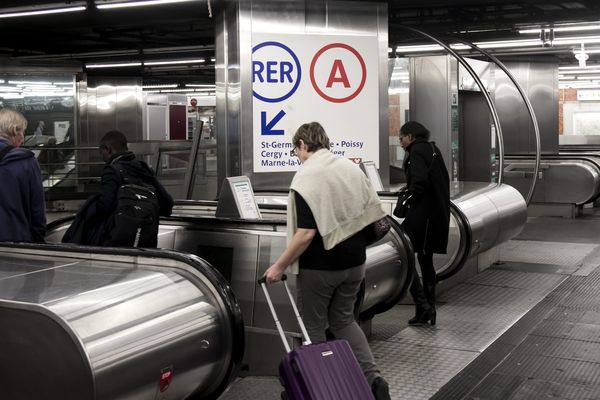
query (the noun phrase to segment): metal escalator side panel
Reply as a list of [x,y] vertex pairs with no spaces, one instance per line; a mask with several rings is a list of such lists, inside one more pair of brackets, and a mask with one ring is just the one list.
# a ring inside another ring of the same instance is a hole
[[[600,196],[600,170],[598,161],[590,157],[575,155],[563,154],[556,156],[544,156],[542,160],[541,171],[538,176],[538,185],[532,198],[532,203],[546,203],[582,205],[593,201]],[[526,181],[530,179],[533,161],[525,157],[517,157],[513,156],[507,159],[508,166],[506,183],[514,187],[523,194]]]
[[[13,301],[0,300],[0,344],[2,351],[0,366],[0,373],[2,377],[2,392],[4,397],[16,400],[24,400],[48,398],[71,398],[85,400],[95,400],[94,388],[95,384],[89,358],[85,354],[84,347],[72,330],[58,317],[39,305]],[[64,369],[70,370],[70,374],[61,374]]]
[[[6,302],[15,301],[42,308],[64,323],[80,341],[91,366],[95,382],[95,399],[153,398],[162,370],[170,368],[174,377],[168,395],[175,399],[198,395],[202,398],[221,393],[238,372],[244,348],[243,322],[237,302],[226,282],[211,266],[197,257],[169,251],[54,245],[16,244],[0,246],[1,269],[8,265],[14,269],[16,264],[26,264],[33,259],[44,260],[53,268],[41,268],[35,273],[15,274],[0,281],[0,294]],[[47,278],[32,281],[35,276]],[[6,290],[16,286],[22,290]]]

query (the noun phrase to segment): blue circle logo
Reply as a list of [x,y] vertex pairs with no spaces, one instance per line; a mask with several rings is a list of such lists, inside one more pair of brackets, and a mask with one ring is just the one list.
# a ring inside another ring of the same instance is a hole
[[[298,89],[301,78],[301,66],[298,58],[290,48],[282,43],[274,41],[268,41],[256,45],[253,49],[252,72],[253,94],[259,100],[270,103],[276,103],[288,99]],[[253,59],[257,51],[268,46],[272,46],[282,50],[280,60],[263,60]],[[253,88],[260,88],[261,95]]]

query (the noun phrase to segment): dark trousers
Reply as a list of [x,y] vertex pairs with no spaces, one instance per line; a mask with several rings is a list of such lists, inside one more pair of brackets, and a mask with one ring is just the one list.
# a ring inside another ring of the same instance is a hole
[[412,283],[410,289],[410,293],[417,308],[428,309],[435,306],[435,293],[436,275],[433,263],[433,253],[418,252],[417,257],[421,269],[423,284],[416,271],[414,271]]

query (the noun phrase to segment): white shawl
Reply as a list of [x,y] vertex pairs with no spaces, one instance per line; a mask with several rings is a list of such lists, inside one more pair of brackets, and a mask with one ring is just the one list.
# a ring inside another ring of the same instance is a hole
[[[287,212],[287,239],[289,243],[297,229],[296,212],[294,192],[299,193],[307,203],[314,216],[318,230],[323,238],[324,249],[329,250],[338,244],[361,230],[366,226],[382,218],[386,215],[382,208],[380,200],[370,181],[358,166],[346,158],[334,156],[328,149],[320,149],[309,157],[302,165],[293,178],[290,189]],[[298,265],[296,261],[290,267],[289,273],[298,273]]]

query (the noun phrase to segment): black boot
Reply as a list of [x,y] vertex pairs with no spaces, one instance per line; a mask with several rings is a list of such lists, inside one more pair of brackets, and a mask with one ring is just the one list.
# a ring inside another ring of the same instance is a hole
[[416,315],[408,321],[408,325],[420,325],[429,323],[431,320],[431,324],[435,326],[435,309],[431,308],[426,309],[417,307]]
[[410,287],[410,292],[416,307],[415,316],[408,321],[409,326],[410,325],[427,323],[430,319],[431,308],[427,299],[426,294],[418,276],[415,275],[412,283]]
[[436,300],[435,283],[433,284],[426,284],[424,287],[424,293],[427,300],[428,305],[429,304],[431,309],[429,321],[430,321],[432,326],[436,324],[436,306],[435,308]]

